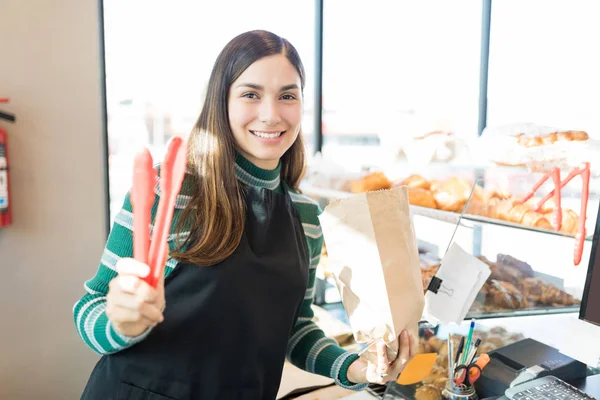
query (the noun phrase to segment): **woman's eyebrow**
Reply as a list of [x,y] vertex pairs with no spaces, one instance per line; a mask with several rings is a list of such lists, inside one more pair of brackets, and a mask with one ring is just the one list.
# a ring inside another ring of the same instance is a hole
[[262,90],[265,88],[262,86],[257,84],[251,83],[242,83],[238,85],[237,84],[236,88],[242,87],[246,87],[258,90]]
[[[236,88],[242,87],[246,87],[251,88],[257,90],[264,90],[264,86],[252,83],[242,83],[238,85],[237,84]],[[294,89],[299,89],[299,88],[297,84],[290,84],[282,86],[280,90],[283,91]]]
[[298,85],[296,84],[289,84],[281,87],[281,91],[283,91],[295,89],[299,89]]

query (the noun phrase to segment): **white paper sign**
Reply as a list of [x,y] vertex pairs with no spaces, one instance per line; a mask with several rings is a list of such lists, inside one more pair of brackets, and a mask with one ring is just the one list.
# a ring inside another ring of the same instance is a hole
[[480,260],[465,251],[457,243],[452,243],[448,251],[442,260],[441,265],[436,275],[442,282],[440,287],[436,293],[429,291],[425,294],[424,318],[429,322],[435,325],[453,322],[459,324],[464,320],[478,293],[491,274],[489,266]]

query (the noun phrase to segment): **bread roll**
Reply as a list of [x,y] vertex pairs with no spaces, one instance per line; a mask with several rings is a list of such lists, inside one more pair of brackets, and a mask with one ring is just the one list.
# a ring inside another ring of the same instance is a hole
[[441,181],[437,180],[430,180],[429,182],[430,186],[429,189],[433,192],[437,191],[440,186],[442,183]]
[[434,192],[434,197],[438,205],[438,208],[446,211],[461,212],[470,194],[472,187],[470,183],[462,179],[454,177],[442,183]]
[[408,189],[409,199],[409,203],[412,205],[436,209],[437,208],[437,204],[435,199],[431,191],[423,188],[415,187],[409,187]]
[[430,188],[430,182],[423,177],[419,175],[412,175],[407,178],[401,181],[396,184],[393,185],[396,186],[406,186],[410,188],[420,188],[429,190]]
[[392,185],[389,179],[381,172],[374,172],[360,179],[353,181],[350,189],[352,193],[361,193],[365,192],[391,188]]
[[561,131],[563,132],[558,132],[558,140],[577,141],[584,141],[589,139],[589,135],[584,131]]

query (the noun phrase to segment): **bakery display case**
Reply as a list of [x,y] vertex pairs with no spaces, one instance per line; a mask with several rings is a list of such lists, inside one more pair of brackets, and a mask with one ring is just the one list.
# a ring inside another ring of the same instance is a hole
[[[600,150],[600,141],[591,137],[586,131],[545,126],[533,123],[520,123],[498,126],[486,127],[483,131],[474,150],[491,163],[497,165],[525,167],[534,171],[545,170],[553,166],[566,170],[577,166],[584,162],[592,161],[597,157]],[[591,173],[595,176],[600,176],[600,170],[593,168]]]
[[[522,168],[497,167],[486,169],[463,169],[453,174],[450,167],[441,175],[412,174],[399,179],[391,179],[384,171],[364,171],[362,175],[338,180],[333,188],[322,184],[327,179],[306,179],[300,187],[305,194],[317,200],[324,208],[330,200],[370,190],[388,189],[398,185],[408,185],[411,214],[419,246],[423,287],[425,291],[431,278],[437,271],[451,241],[489,265],[492,274],[479,293],[466,317],[477,319],[578,311],[585,280],[586,265],[591,249],[591,237],[598,209],[599,189],[597,180],[592,178],[587,186],[573,180],[560,191],[562,197],[555,196],[552,177],[543,173],[534,173]],[[327,282],[327,253],[324,247],[320,275]],[[329,296],[317,295],[321,300],[337,301],[334,294]],[[563,182],[569,175],[569,171],[564,171],[561,175]],[[537,185],[540,190],[532,191]]]

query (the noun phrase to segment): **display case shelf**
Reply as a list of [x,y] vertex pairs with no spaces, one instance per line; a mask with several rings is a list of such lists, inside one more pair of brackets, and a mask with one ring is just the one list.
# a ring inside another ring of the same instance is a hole
[[[420,252],[423,287],[427,287],[430,278],[437,273],[437,269],[451,241],[489,265],[492,274],[480,291],[466,318],[487,319],[493,318],[573,313],[578,312],[585,279],[585,270],[592,245],[591,236],[586,238],[583,248],[583,257],[579,266],[575,266],[573,256],[575,235],[540,229],[475,215],[463,215],[462,220],[458,213],[411,205],[411,214]],[[304,194],[315,199],[324,207],[332,200],[346,198],[355,194],[341,191],[319,188],[305,184],[300,187]],[[340,301],[330,292],[329,301]],[[328,285],[334,292],[335,286],[332,281]],[[327,269],[325,260],[323,269]]]
[[[575,238],[574,234],[563,232],[532,227],[511,222],[477,215],[467,214],[462,215],[463,220],[484,224],[489,224],[533,232],[570,238]],[[418,215],[453,224],[457,224],[460,218],[460,214],[453,212],[413,205],[410,206],[412,215]],[[318,199],[323,199],[327,201],[344,198],[355,195],[352,193],[316,187],[304,184],[301,187],[302,192],[307,196]],[[585,241],[592,241],[592,235],[586,235]]]

